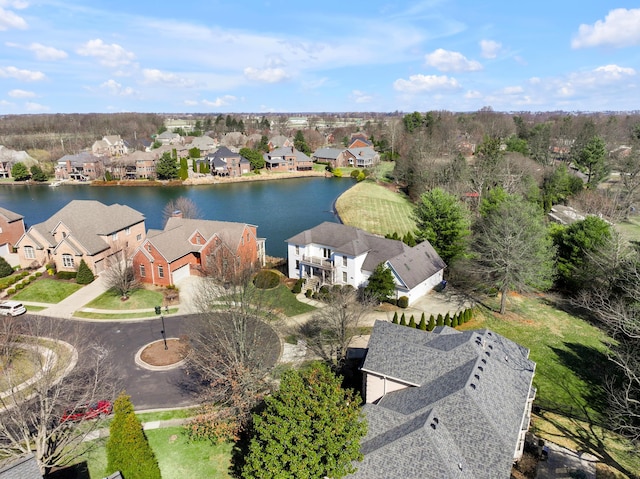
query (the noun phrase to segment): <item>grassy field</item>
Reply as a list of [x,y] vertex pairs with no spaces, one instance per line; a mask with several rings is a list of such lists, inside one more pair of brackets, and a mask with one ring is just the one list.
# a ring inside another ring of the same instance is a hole
[[640,220],[637,216],[629,219],[630,220],[622,221],[616,224],[616,229],[619,231],[621,235],[629,241],[640,241]]
[[384,235],[396,232],[401,235],[415,230],[415,222],[410,218],[414,207],[407,198],[371,181],[364,181],[355,185],[340,196],[336,203],[336,208],[340,217],[345,224],[363,229],[372,233]]
[[[182,427],[171,427],[173,428],[155,429],[146,431],[149,442],[158,460],[163,479],[223,479],[231,477],[228,471],[230,463],[232,444],[213,445],[208,442],[189,442]],[[106,461],[106,439],[95,441],[94,447],[83,457],[87,463],[91,479],[100,479],[105,477]]]
[[32,283],[11,298],[12,299],[28,302],[31,301],[35,302],[50,303],[54,304],[59,302],[83,287],[75,283],[60,281],[46,278],[40,279]]
[[608,337],[598,328],[586,321],[559,309],[555,297],[511,295],[509,299],[508,312],[503,316],[493,314],[489,309],[481,309],[474,319],[457,329],[471,329],[488,328],[530,349],[530,358],[537,363],[534,385],[537,389],[536,403],[545,411],[535,419],[534,429],[544,437],[557,443],[565,443],[579,450],[589,450],[604,462],[623,472],[638,470],[638,460],[631,452],[630,443],[595,424],[606,424],[606,395],[603,387],[607,378],[614,376],[614,369],[606,354]]
[[[118,320],[127,319],[136,319],[147,318],[156,316],[155,311],[151,311],[147,309],[145,311],[133,313],[102,313],[86,311],[76,311],[73,313],[73,317],[88,319]],[[170,307],[168,313],[166,313],[164,307],[162,310],[163,314],[174,314],[178,312],[178,308]]]
[[83,307],[90,308],[116,310],[148,309],[163,304],[163,295],[161,292],[144,289],[138,289],[132,293],[127,301],[122,301],[119,294],[113,290],[108,290]]

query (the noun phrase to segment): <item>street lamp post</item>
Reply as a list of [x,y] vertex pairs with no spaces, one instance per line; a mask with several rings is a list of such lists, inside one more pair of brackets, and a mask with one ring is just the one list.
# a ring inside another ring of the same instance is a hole
[[164,316],[162,312],[161,306],[156,306],[155,309],[155,313],[160,315],[162,323],[162,328],[161,333],[163,338],[164,344],[164,350],[168,350],[167,342],[166,337],[165,325],[164,320]]

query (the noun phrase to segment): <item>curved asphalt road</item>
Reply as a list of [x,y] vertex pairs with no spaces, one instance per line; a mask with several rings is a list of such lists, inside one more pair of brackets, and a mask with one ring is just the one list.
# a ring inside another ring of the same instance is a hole
[[[187,374],[183,367],[165,371],[152,371],[142,368],[135,363],[135,355],[139,349],[150,342],[162,339],[162,325],[160,317],[152,319],[121,322],[109,321],[95,321],[91,322],[57,318],[48,316],[27,314],[22,318],[26,321],[54,321],[63,323],[59,339],[68,340],[76,335],[69,335],[64,333],[65,328],[78,328],[82,338],[97,342],[109,350],[121,383],[117,385],[130,395],[136,410],[189,406],[197,403],[197,384],[194,377]],[[191,321],[189,315],[164,317],[167,337],[177,337],[186,332]]]

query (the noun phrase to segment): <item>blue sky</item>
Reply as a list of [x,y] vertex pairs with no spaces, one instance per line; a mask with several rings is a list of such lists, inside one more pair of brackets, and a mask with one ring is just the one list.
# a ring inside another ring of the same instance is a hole
[[637,3],[564,0],[524,2],[498,0],[350,1],[323,0],[318,2],[273,0],[152,2],[147,0],[61,1],[0,0],[0,114],[114,112],[263,112],[426,111],[430,110],[473,111],[489,105],[496,111],[569,111],[640,110],[640,10]]

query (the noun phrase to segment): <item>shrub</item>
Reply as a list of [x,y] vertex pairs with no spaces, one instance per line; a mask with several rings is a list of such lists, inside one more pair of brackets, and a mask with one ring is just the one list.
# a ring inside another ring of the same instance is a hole
[[437,317],[436,325],[439,326],[444,326],[444,318],[440,312]]
[[393,324],[398,324],[398,315],[397,311],[393,313],[395,314],[394,315],[392,321]]
[[4,278],[13,274],[14,270],[4,258],[0,256],[0,277]]
[[32,275],[30,275],[29,278],[30,281],[32,282],[38,277],[34,274]]
[[31,282],[32,281],[28,278],[22,281],[22,283],[23,287],[29,285]]
[[29,275],[29,272],[25,270],[26,271],[22,271],[19,273],[19,277],[22,278]]
[[359,171],[355,169],[351,171],[350,176],[352,178],[356,180],[359,175]]
[[405,315],[403,312],[401,316],[400,323],[398,324],[405,326],[407,325]]
[[451,322],[452,324],[450,325],[454,328],[458,326],[459,324],[458,316],[456,315],[455,314]]
[[38,271],[35,273],[35,277],[39,277],[38,278],[42,276],[43,274],[42,272]]
[[337,168],[333,170],[333,175],[336,177],[341,178],[343,175],[343,171],[338,168]]
[[429,322],[427,326],[427,330],[432,332],[436,325],[435,319],[432,313],[430,316]]
[[278,286],[280,282],[280,276],[275,271],[269,270],[263,270],[258,272],[254,278],[253,282],[256,287],[260,289],[270,289],[274,288]]
[[408,326],[415,329],[416,328],[416,324],[415,320],[414,315],[411,315],[410,320],[408,324]]
[[292,289],[292,293],[297,294],[301,293],[303,282],[304,284],[304,280],[301,278],[299,278],[295,283]]
[[397,306],[404,309],[408,307],[409,299],[407,296],[402,296],[399,299],[398,297]]
[[444,318],[444,325],[451,327],[451,318],[449,313],[447,312]]
[[24,288],[24,284],[20,283],[18,284],[16,284],[15,287],[16,290],[22,290]]
[[76,283],[83,285],[89,284],[94,281],[95,277],[93,273],[88,266],[83,258],[79,265],[76,277]]
[[57,278],[63,280],[68,280],[75,279],[77,273],[74,271],[60,271],[56,273]]
[[305,295],[307,298],[311,298],[313,295],[313,291],[311,289],[307,289],[305,293]]
[[419,321],[418,329],[425,331],[427,330],[427,325],[424,311],[421,316],[420,323]]
[[15,288],[11,288],[6,291],[6,292],[8,295],[12,295],[16,293],[16,289]]

